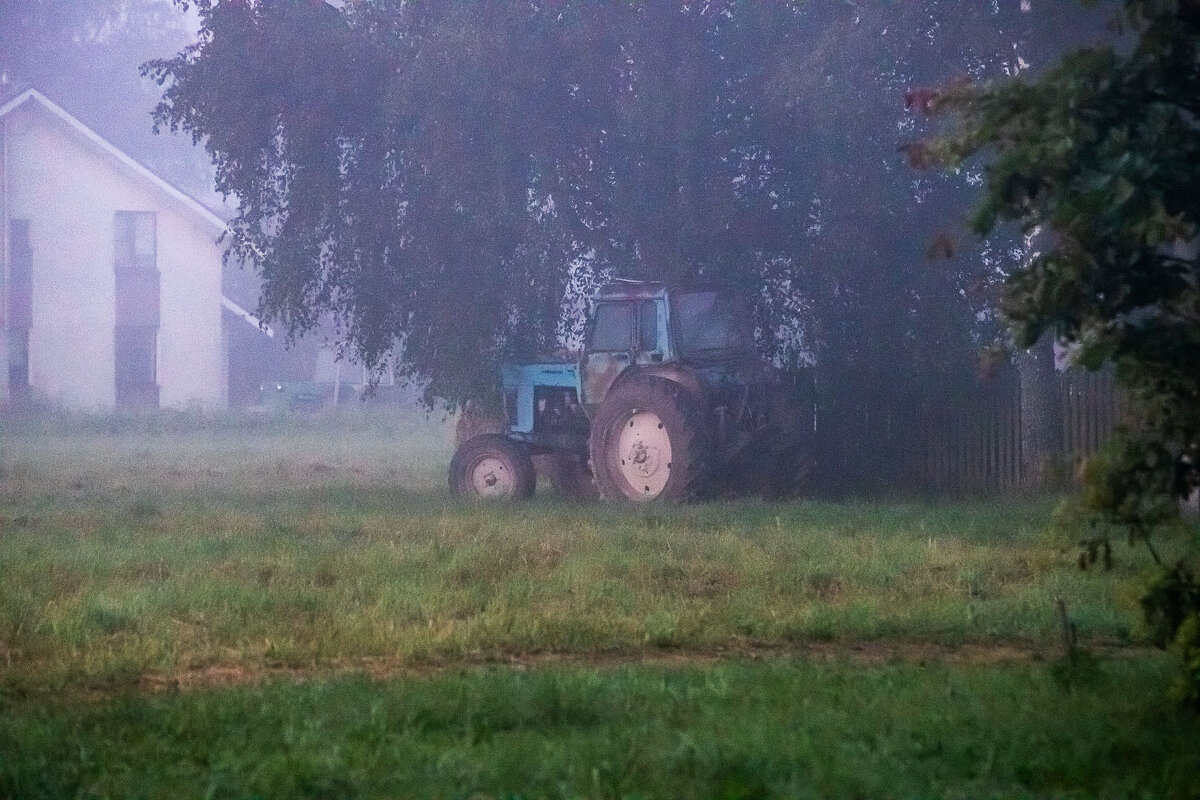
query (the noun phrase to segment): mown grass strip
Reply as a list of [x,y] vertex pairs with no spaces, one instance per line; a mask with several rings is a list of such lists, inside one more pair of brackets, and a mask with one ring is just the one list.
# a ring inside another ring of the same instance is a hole
[[297,684],[290,681],[166,694],[129,693],[101,698],[0,698],[0,797],[442,797],[446,798],[557,797],[699,798],[704,797],[1193,797],[1200,771],[1200,724],[1171,710],[1162,697],[1172,666],[1161,656],[1101,663],[1070,681],[1044,664],[882,665],[777,661],[677,669],[634,667],[614,669],[468,669],[457,673],[377,682],[361,676]]

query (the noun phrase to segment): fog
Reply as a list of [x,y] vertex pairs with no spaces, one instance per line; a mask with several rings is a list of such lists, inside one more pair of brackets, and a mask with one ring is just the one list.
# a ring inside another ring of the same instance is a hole
[[0,797],[582,797],[1195,797],[1200,773],[1200,285],[1197,189],[1200,183],[1200,0],[6,0],[0,3]]
[[[7,392],[78,412],[134,407],[314,410],[368,397],[445,407],[497,401],[501,364],[552,352],[580,357],[592,293],[615,277],[731,283],[747,296],[762,360],[811,384],[834,485],[895,489],[912,462],[941,463],[968,438],[1033,441],[1003,421],[1017,386],[1029,397],[1059,391],[1043,354],[981,368],[980,353],[1006,336],[995,320],[996,284],[1030,249],[1018,236],[973,240],[962,224],[982,175],[972,164],[953,173],[914,169],[901,150],[931,127],[904,99],[942,82],[1033,74],[1068,48],[1103,37],[1107,6],[1088,13],[1053,3],[919,4],[784,4],[766,11],[735,2],[682,6],[677,14],[599,8],[573,21],[545,16],[581,48],[575,59],[561,48],[531,62],[540,34],[511,26],[505,11],[399,12],[371,3],[299,4],[259,32],[262,62],[248,61],[241,83],[205,88],[231,108],[199,128],[153,133],[151,113],[179,76],[167,70],[163,87],[138,72],[144,61],[171,58],[197,38],[202,17],[168,0],[95,0],[91,2],[5,2],[0,13],[0,84],[7,99],[33,88],[103,142],[149,171],[137,174],[28,104],[7,119],[6,222],[29,222],[30,263],[9,265],[10,318],[33,320],[8,332]],[[341,142],[343,186],[333,188],[299,148],[266,165],[296,185],[265,184],[262,195],[229,171],[223,196],[204,142],[218,138],[220,158],[233,158],[220,131],[259,124],[250,111],[270,80],[287,102],[278,116],[283,143],[333,92],[331,143]],[[441,188],[419,187],[415,172],[358,196],[366,156],[344,142],[398,135],[378,109],[385,91],[416,133],[395,148]],[[148,252],[157,274],[149,283],[113,282],[106,256],[111,214],[151,213],[154,227],[127,248]],[[979,405],[982,422],[913,449],[910,426],[945,432],[961,409]],[[1016,481],[1021,459],[993,449],[986,484]],[[403,64],[408,100],[375,72],[390,59]],[[96,347],[96,332],[116,325],[116,342]],[[937,485],[949,461],[916,482]],[[499,26],[486,47],[478,37],[487,25]],[[405,42],[425,41],[412,62]]]

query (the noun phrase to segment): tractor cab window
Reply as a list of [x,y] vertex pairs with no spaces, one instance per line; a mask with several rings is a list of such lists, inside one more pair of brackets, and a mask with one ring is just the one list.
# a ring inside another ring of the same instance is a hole
[[681,293],[675,297],[674,312],[677,322],[680,353],[686,357],[737,355],[752,353],[754,349],[753,329],[748,308],[741,298],[732,293],[717,291],[695,291]]
[[634,318],[633,304],[626,302],[609,302],[596,304],[589,348],[592,352],[627,352],[631,349]]
[[639,351],[645,353],[651,353],[659,350],[658,337],[658,325],[657,302],[649,300],[638,303],[638,317],[639,321],[638,334]]

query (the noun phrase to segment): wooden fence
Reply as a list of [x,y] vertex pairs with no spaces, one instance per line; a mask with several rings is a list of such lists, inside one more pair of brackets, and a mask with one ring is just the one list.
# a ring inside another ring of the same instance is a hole
[[1125,409],[1119,392],[1110,373],[1069,372],[1060,377],[1060,400],[1063,413],[1063,433],[1064,453],[1076,460],[1097,451],[1112,434]]
[[[1022,415],[1020,385],[1014,373],[1008,373],[953,393],[953,397],[908,403],[890,397],[824,416],[822,439],[829,461],[828,488],[836,491],[941,494],[980,494],[1012,492],[1027,485],[1022,447]],[[1061,424],[1061,451],[1055,459],[1061,481],[1070,481],[1080,460],[1096,451],[1112,433],[1123,409],[1112,378],[1108,373],[1067,372],[1058,377],[1058,395]]]

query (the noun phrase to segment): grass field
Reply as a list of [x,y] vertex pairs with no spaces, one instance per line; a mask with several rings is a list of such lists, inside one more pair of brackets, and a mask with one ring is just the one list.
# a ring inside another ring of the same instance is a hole
[[[1200,725],[1177,714],[1163,701],[1173,662],[1139,644],[1135,598],[1147,561],[1136,550],[1118,550],[1114,573],[1077,570],[1072,538],[1046,526],[1054,502],[717,504],[650,511],[563,503],[548,495],[522,507],[482,508],[453,504],[442,489],[451,436],[445,422],[371,412],[316,419],[161,418],[20,420],[9,424],[0,452],[0,797],[125,796],[749,797],[766,796],[1200,796]],[[1057,601],[1062,600],[1091,656],[1064,670]]]

